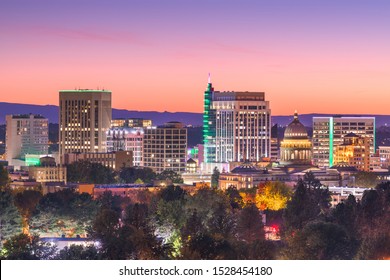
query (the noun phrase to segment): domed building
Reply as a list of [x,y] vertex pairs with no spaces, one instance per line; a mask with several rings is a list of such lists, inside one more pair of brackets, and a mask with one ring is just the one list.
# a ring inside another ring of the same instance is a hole
[[312,146],[307,133],[306,129],[303,124],[299,121],[297,111],[294,115],[294,120],[289,124],[285,130],[284,134],[284,138],[281,143],[280,148],[280,156],[282,165],[311,165],[311,148]]

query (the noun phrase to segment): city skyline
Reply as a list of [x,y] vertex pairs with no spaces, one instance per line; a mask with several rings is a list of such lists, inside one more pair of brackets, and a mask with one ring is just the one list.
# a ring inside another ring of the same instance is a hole
[[383,1],[368,2],[364,1],[322,1],[314,3],[310,1],[271,1],[199,1],[192,3],[177,1],[133,1],[126,3],[115,1],[36,1],[4,1],[0,6],[0,33],[3,38],[0,73],[5,94],[0,101],[35,104],[58,104],[58,90],[81,88],[100,89],[104,88],[113,92],[113,108],[139,110],[203,112],[202,97],[207,84],[207,75],[211,71],[213,86],[220,91],[264,91],[267,95],[274,115],[290,115],[295,108],[301,113],[366,114],[388,114],[387,104],[383,101],[390,89],[388,81],[390,56],[389,52],[390,40],[383,35],[390,23],[389,9],[390,3]]

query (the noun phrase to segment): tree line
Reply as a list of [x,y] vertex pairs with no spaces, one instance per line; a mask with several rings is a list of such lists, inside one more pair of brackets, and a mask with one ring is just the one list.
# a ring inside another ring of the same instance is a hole
[[[100,198],[95,200],[88,194],[65,190],[43,196],[38,192],[30,191],[15,194],[6,189],[0,192],[1,245],[1,258],[6,259],[385,259],[390,257],[390,182],[378,184],[375,188],[366,190],[361,200],[357,200],[352,195],[335,207],[330,207],[331,195],[310,172],[302,180],[298,181],[293,191],[282,182],[270,182],[248,190],[238,190],[232,187],[224,191],[214,188],[202,187],[192,194],[179,187],[172,185],[153,192],[146,190],[140,191],[137,199],[115,196],[106,191]],[[50,244],[39,240],[39,236],[85,236],[96,243],[87,247],[73,245],[58,251]],[[280,240],[267,240],[263,219],[265,213],[267,218],[267,224],[278,228]]]

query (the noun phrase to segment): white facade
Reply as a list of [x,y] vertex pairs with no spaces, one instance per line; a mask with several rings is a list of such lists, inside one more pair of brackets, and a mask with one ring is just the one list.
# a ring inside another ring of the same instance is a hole
[[46,155],[48,152],[48,119],[38,115],[28,114],[30,115],[6,115],[6,159],[10,165],[14,165],[13,162],[23,162],[27,154],[36,155]]
[[334,157],[335,147],[343,144],[343,137],[349,133],[353,133],[363,137],[369,138],[370,144],[370,155],[374,154],[375,148],[375,117],[314,117],[313,120],[313,163],[321,168],[327,168],[334,165],[333,159]]
[[212,106],[216,113],[216,134],[215,138],[216,154],[216,161],[221,163],[235,161],[259,161],[264,157],[270,157],[271,139],[271,130],[270,119],[271,113],[269,101],[265,101],[265,94],[262,92],[214,92]]

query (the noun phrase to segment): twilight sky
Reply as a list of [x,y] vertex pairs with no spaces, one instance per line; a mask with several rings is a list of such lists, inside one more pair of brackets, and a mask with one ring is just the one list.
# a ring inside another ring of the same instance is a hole
[[2,88],[0,101],[7,102],[41,104],[58,104],[58,90],[80,88],[104,88],[113,91],[113,107],[134,110],[180,111],[203,112],[203,93],[206,87],[208,73],[211,72],[213,85],[216,90],[265,91],[267,99],[271,101],[272,114],[292,114],[296,108],[301,113],[365,113],[390,114],[390,1],[382,0],[207,0],[0,0],[0,84]]

